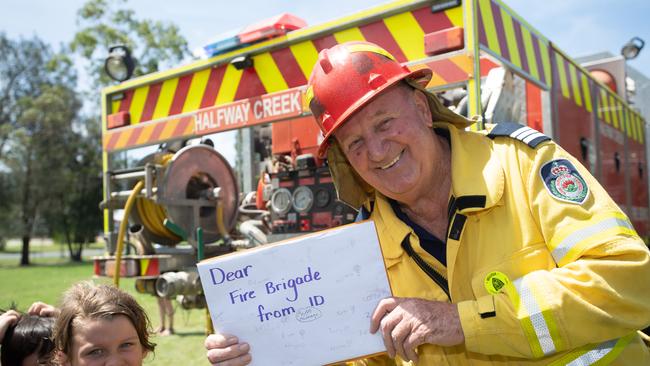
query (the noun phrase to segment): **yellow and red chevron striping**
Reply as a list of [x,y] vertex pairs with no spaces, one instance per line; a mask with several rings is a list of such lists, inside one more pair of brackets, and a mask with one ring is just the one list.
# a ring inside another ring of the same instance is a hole
[[482,49],[527,75],[533,80],[543,85],[550,86],[552,81],[551,74],[551,67],[549,59],[549,43],[540,34],[529,26],[504,5],[497,1],[489,0],[478,0],[478,23],[479,43]]
[[[433,73],[432,78],[426,88],[433,88],[462,82],[466,82],[473,72],[473,61],[468,55],[462,54],[446,58],[436,60],[412,66],[411,70],[426,68],[431,69]],[[498,65],[487,57],[480,58],[480,67],[482,76],[486,76],[490,70]]]
[[168,119],[157,123],[145,124],[141,126],[134,126],[107,133],[103,137],[103,142],[104,150],[111,151],[127,147],[143,145],[152,142],[162,141],[185,136],[192,136],[194,127],[192,116],[184,116],[186,117]]
[[553,49],[553,58],[555,59],[556,81],[559,85],[559,90],[564,98],[572,99],[576,105],[583,108],[589,112],[593,111],[591,92],[591,87],[593,80],[586,74],[585,70],[581,68],[574,63],[557,50]]
[[597,107],[597,116],[600,121],[610,125],[619,130],[626,133],[628,137],[638,142],[643,143],[645,138],[644,133],[644,127],[645,123],[643,119],[637,112],[633,110],[615,93],[605,86],[594,82],[594,88],[595,100]]
[[367,40],[378,44],[390,51],[401,62],[407,62],[425,58],[423,39],[424,34],[456,26],[462,26],[462,7],[457,7],[433,14],[429,6],[401,13],[322,36],[252,56],[255,67],[244,70],[236,70],[231,64],[224,64],[140,86],[123,92],[123,98],[111,104],[112,113],[119,111],[129,111],[132,125],[192,111],[198,109],[226,103],[299,86],[305,84],[320,50],[350,40]]

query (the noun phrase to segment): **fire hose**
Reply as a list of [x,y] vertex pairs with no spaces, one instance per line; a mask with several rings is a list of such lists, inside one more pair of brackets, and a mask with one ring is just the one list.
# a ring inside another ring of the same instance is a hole
[[126,233],[126,229],[128,225],[128,218],[134,202],[137,196],[144,187],[144,181],[139,181],[135,186],[128,198],[124,208],[124,213],[123,218],[120,224],[118,235],[117,245],[116,250],[116,259],[115,272],[113,278],[114,286],[119,287],[120,274],[121,270],[121,261],[122,253],[124,245],[124,237]]

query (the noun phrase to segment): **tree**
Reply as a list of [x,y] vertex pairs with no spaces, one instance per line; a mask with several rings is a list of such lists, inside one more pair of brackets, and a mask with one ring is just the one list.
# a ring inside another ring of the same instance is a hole
[[136,67],[134,72],[136,76],[151,73],[178,63],[189,55],[187,42],[180,34],[177,26],[170,23],[145,19],[137,19],[133,10],[123,8],[119,6],[127,2],[123,0],[88,0],[78,12],[77,22],[82,28],[75,35],[70,48],[89,61],[89,73],[93,78],[96,90],[103,86],[114,83],[103,70],[104,62],[107,56],[109,47],[118,44],[123,44],[129,47],[136,61]]
[[100,125],[94,118],[84,118],[81,123],[86,129],[83,133],[75,132],[76,143],[72,144],[59,182],[67,182],[64,186],[57,188],[62,192],[52,197],[51,203],[43,213],[54,237],[66,243],[70,257],[73,261],[81,261],[83,246],[94,240],[101,227],[102,221],[98,204],[102,198],[102,184],[100,176],[101,168],[101,146],[98,142],[101,136]]
[[23,111],[18,101],[25,96],[31,96],[39,94],[42,86],[42,81],[47,79],[46,59],[50,56],[49,51],[43,52],[46,46],[39,38],[15,40],[8,39],[4,33],[0,33],[0,163],[2,158],[10,132],[16,127],[16,123]]
[[75,142],[71,125],[80,107],[79,101],[76,97],[74,89],[61,85],[50,85],[42,88],[42,92],[39,96],[22,98],[20,103],[24,105],[24,113],[18,121],[16,130],[12,133],[11,148],[7,155],[8,165],[11,169],[19,192],[18,210],[20,214],[22,245],[21,265],[29,265],[29,244],[36,220],[46,204],[54,202],[66,194],[66,190],[71,189],[65,176],[65,161],[71,147]]
[[[14,205],[19,221],[19,230],[22,241],[21,265],[29,265],[29,244],[36,220],[44,205],[63,190],[66,183],[61,180],[61,175],[64,171],[64,162],[69,149],[75,142],[72,126],[81,105],[75,91],[76,75],[69,59],[54,52],[38,38],[27,41],[7,42],[11,50],[30,59],[15,59],[14,65],[5,65],[8,75],[21,75],[19,84],[24,93],[13,99],[9,99],[7,110],[11,111],[7,125],[12,127],[4,139],[6,147],[4,158],[5,166],[12,172],[9,176],[16,192]],[[23,68],[22,63],[29,64],[34,70],[18,72]]]

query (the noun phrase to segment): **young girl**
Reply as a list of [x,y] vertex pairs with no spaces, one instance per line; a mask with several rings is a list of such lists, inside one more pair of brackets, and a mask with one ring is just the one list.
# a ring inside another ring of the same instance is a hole
[[114,364],[133,366],[140,366],[148,352],[153,352],[156,345],[149,341],[150,322],[145,312],[131,295],[115,287],[82,282],[75,285],[64,293],[61,305],[60,314],[56,321],[53,336],[59,364],[65,366],[84,366]]
[[0,315],[0,364],[4,366],[36,366],[44,364],[49,364],[50,354],[53,348],[51,338],[54,319],[50,317],[44,317],[36,315],[25,314],[21,314],[14,310],[10,310]]

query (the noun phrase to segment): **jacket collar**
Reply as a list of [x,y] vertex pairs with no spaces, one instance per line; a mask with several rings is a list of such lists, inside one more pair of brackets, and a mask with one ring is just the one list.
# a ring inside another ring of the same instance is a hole
[[451,147],[452,185],[452,194],[456,200],[456,206],[461,213],[477,212],[495,206],[502,198],[504,187],[504,172],[500,162],[492,150],[492,141],[481,134],[458,129],[445,123],[434,123],[434,128],[443,128],[449,131]]
[[410,235],[413,231],[407,224],[400,220],[394,212],[388,199],[379,192],[375,192],[375,198],[373,211],[371,217],[376,223],[378,230],[378,234],[382,248],[383,255],[386,260],[386,266],[389,267],[398,261],[402,254],[403,250],[400,245],[405,236]]

